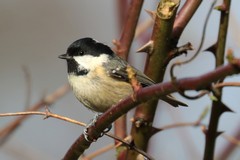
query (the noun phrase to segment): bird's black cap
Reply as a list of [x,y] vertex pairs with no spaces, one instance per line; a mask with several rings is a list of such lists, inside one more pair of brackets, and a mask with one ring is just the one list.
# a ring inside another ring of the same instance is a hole
[[[111,49],[111,48],[106,45],[103,44],[91,38],[87,37],[85,38],[84,38],[77,40],[70,45],[67,50],[67,55],[71,57],[75,56],[90,55],[94,56],[98,56],[104,53],[105,54],[112,56],[114,53]],[[68,59],[63,56],[58,57],[61,58]]]

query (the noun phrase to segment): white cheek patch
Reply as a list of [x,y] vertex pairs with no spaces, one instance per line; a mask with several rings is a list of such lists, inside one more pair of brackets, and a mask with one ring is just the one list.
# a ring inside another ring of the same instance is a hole
[[108,55],[104,54],[101,55],[97,57],[91,56],[92,55],[76,56],[74,57],[75,61],[79,64],[80,69],[84,68],[85,69],[93,70],[97,67],[108,61]]

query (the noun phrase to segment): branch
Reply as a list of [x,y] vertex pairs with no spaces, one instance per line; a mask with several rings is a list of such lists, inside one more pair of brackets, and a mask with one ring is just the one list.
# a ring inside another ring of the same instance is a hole
[[194,14],[196,12],[202,1],[203,0],[187,0],[177,15],[176,19],[174,23],[172,35],[172,37],[176,43],[178,43],[177,42],[186,26]]
[[123,31],[121,35],[121,36],[120,40],[113,40],[113,42],[116,46],[116,53],[121,57],[125,59],[127,59],[128,55],[134,36],[137,24],[141,10],[143,2],[143,0],[132,0],[130,6],[129,10],[128,11],[128,17],[126,20]]
[[122,28],[127,16],[126,11],[127,6],[128,8],[128,0],[117,0],[116,4],[116,8],[118,9],[117,13],[118,11],[118,24],[120,30]]
[[155,128],[154,126],[152,130],[153,134],[157,133],[161,131],[163,131],[167,129],[175,128],[179,127],[194,126],[203,126],[201,127],[206,126],[202,124],[202,121],[206,116],[209,110],[209,109],[207,106],[200,115],[198,119],[196,121],[192,122],[184,122],[176,123],[164,126],[160,128]]
[[[191,78],[187,78],[176,80],[175,83],[169,82],[162,83],[143,88],[139,90],[136,94],[137,101],[132,100],[132,96],[130,96],[124,100],[120,101],[119,103],[112,107],[99,117],[99,118],[95,125],[89,128],[88,131],[89,138],[98,140],[98,138],[104,130],[106,128],[118,118],[122,115],[127,113],[131,109],[137,105],[141,103],[145,102],[151,99],[157,99],[174,92],[177,92],[179,89],[184,90],[199,90],[209,88],[213,82],[215,82],[221,79],[231,75],[236,74],[240,72],[240,59],[237,59],[234,64],[229,64],[225,66],[221,66],[213,71],[198,77]],[[63,160],[74,160],[78,158],[91,144],[91,142],[86,141],[82,134],[74,143],[66,154]]]
[[[65,121],[70,123],[75,124],[86,127],[86,124],[70,118],[57,114],[51,113],[47,107],[45,111],[46,112],[34,111],[19,112],[9,113],[0,113],[0,117],[17,116],[35,115],[42,115],[45,117],[42,119],[46,119],[50,117]],[[150,160],[154,159],[153,158],[145,152],[137,148],[133,145],[127,142],[125,139],[129,140],[129,137],[127,137],[123,140],[109,133],[105,133],[105,135],[118,141],[119,141],[116,147],[122,145],[124,145],[132,149],[141,154]],[[103,150],[99,151],[101,152],[105,151],[107,149],[112,147],[108,147]],[[93,155],[94,157],[97,153],[98,154],[100,153],[98,152]]]
[[[120,11],[124,17],[125,19],[125,15],[127,15],[127,19],[125,21],[124,27],[122,32],[120,40],[113,40],[113,44],[115,44],[116,48],[116,52],[118,55],[119,56],[126,60],[128,56],[130,48],[131,48],[132,41],[133,41],[136,28],[140,14],[143,3],[143,0],[131,0],[131,2],[129,6],[127,14],[123,15],[123,10]],[[127,128],[126,121],[126,115],[124,115],[115,122],[115,129],[114,131],[116,136],[118,136],[122,138],[126,137],[126,132]],[[118,2],[122,4],[120,7],[120,9],[124,9],[121,7],[125,6],[126,8],[126,1],[121,0],[121,2]],[[120,17],[121,24],[122,22],[123,24],[123,17]],[[122,155],[120,154],[124,154],[124,153],[120,153],[118,156],[118,157]]]
[[[149,44],[149,41],[145,47],[152,49],[147,49],[148,53],[145,68],[145,74],[154,81],[158,83],[162,81],[165,73],[166,68],[164,64],[167,55],[171,48],[171,43],[170,36],[172,32],[173,25],[176,14],[180,1],[178,0],[161,0],[158,5],[152,34],[151,39]],[[134,119],[138,119],[142,121],[146,122],[144,127],[138,128],[134,125],[132,125],[131,134],[134,140],[135,145],[139,148],[143,150],[147,149],[148,142],[151,136],[152,136],[149,130],[151,127],[154,118],[157,105],[159,101],[151,99],[152,100],[142,104],[138,106],[135,112]],[[131,152],[128,155],[127,159],[136,159],[137,154]]]
[[240,87],[240,82],[224,82],[215,84],[214,85],[213,87],[215,88],[228,87]]
[[[87,155],[81,158],[88,160],[88,159],[92,159],[101,154],[114,148],[120,147],[122,144],[122,142],[118,142],[117,144],[110,144],[107,146],[103,147],[98,150]],[[123,140],[128,142],[132,140],[132,137],[130,136],[128,136],[124,138],[125,139]]]
[[0,113],[0,117],[15,116],[19,116],[34,115],[43,115],[44,117],[44,119],[46,119],[50,117],[51,117],[62,120],[68,122],[82,126],[86,126],[86,124],[75,120],[71,119],[67,117],[62,116],[57,114],[51,113],[47,108],[45,112],[35,111],[18,112],[12,113]]
[[[64,95],[70,90],[69,85],[65,85],[59,88],[51,94],[40,100],[40,101],[33,105],[29,107],[28,106],[26,111],[34,111],[38,110],[43,106],[49,105],[53,104],[53,103]],[[3,128],[0,132],[0,144],[3,144],[15,129],[17,129],[17,127],[29,116],[24,115],[19,117],[18,117],[13,121],[8,124],[7,125],[7,126]]]
[[[231,157],[231,153],[235,150],[236,146],[236,144],[232,143],[228,143],[228,145],[227,143],[219,154],[217,158],[217,159],[221,160],[225,160],[229,158],[230,155]],[[237,137],[234,139],[240,139],[240,128],[237,128],[235,132],[234,130],[233,136],[234,135],[233,137]],[[238,143],[239,145],[239,142]]]
[[[226,106],[218,103],[220,102],[222,98],[222,88],[218,88],[217,95],[215,91],[214,95],[218,100],[218,101],[213,101],[212,105],[212,109],[210,117],[209,127],[206,133],[206,138],[204,154],[204,160],[209,160],[214,159],[214,153],[216,141],[216,139],[219,134],[217,130],[220,116],[226,111]],[[224,64],[224,59],[226,40],[227,32],[228,28],[228,24],[231,0],[224,0],[222,5],[220,6],[224,6],[224,10],[223,8],[219,7],[219,9],[221,8],[221,14],[219,30],[218,37],[216,53],[216,67],[220,66]],[[223,82],[224,78],[220,79],[219,78],[219,82]]]
[[153,158],[145,152],[142,150],[138,148],[133,144],[135,143],[129,143],[115,136],[110,134],[106,134],[107,136],[119,141],[120,142],[124,145],[128,147],[129,147],[130,150],[133,150],[145,157],[147,160],[153,160]]
[[164,67],[166,68],[170,61],[174,58],[179,56],[183,54],[187,54],[187,51],[192,50],[194,49],[191,43],[189,42],[179,47],[177,47],[170,51],[167,56],[164,63]]

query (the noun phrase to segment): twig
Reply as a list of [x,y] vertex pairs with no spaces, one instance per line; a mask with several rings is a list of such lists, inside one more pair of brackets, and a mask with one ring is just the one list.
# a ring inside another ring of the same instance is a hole
[[202,124],[198,121],[194,121],[196,122],[185,122],[172,124],[164,126],[159,128],[154,128],[159,131],[160,131],[164,130],[169,129],[180,127],[193,126],[198,126]]
[[240,146],[240,140],[239,140],[236,138],[235,137],[224,134],[222,134],[222,138],[223,137],[230,142],[235,145]]
[[[110,150],[114,148],[116,148],[122,145],[122,142],[118,142],[117,144],[110,144],[104,147],[103,147],[96,151],[91,153],[90,154],[83,157],[81,158],[86,159],[90,159],[94,158],[99,155]],[[131,136],[128,136],[124,138],[125,139],[123,140],[128,142],[132,139]]]
[[0,113],[0,117],[15,116],[19,116],[34,115],[43,115],[44,117],[44,119],[46,119],[50,117],[51,117],[62,120],[68,122],[82,126],[86,126],[86,124],[67,117],[62,116],[57,114],[51,113],[50,111],[46,110],[45,112],[35,111],[18,112],[10,113]]
[[[227,143],[221,151],[220,151],[216,159],[223,160],[229,159],[228,158],[234,150],[236,147],[236,145],[232,143],[228,143],[228,145]],[[234,131],[233,135],[235,136],[232,136],[236,138],[234,139],[240,139],[240,128],[237,128],[236,131]]]
[[109,145],[101,147],[101,148],[96,151],[89,154],[85,156],[85,155],[81,157],[81,160],[90,160],[108,151],[115,148],[115,145],[113,144],[109,144]]
[[172,59],[179,56],[183,54],[187,54],[187,51],[192,50],[193,50],[193,47],[191,43],[189,42],[187,43],[186,44],[179,47],[175,48],[171,51],[168,53],[167,58],[166,58],[164,63],[164,67],[168,67],[167,66]]
[[130,150],[133,150],[144,156],[147,160],[153,160],[153,158],[145,152],[142,150],[138,148],[133,144],[127,142],[111,134],[105,134],[108,136],[114,139],[119,141],[124,145],[128,147],[129,147]]
[[217,83],[212,86],[215,88],[228,87],[240,87],[240,82],[223,82],[221,83]]
[[[67,93],[69,90],[70,89],[68,84],[65,85],[59,88],[51,94],[47,96],[43,99],[40,100],[40,101],[33,105],[29,107],[28,106],[26,111],[34,111],[39,110],[42,106],[49,105],[53,104],[53,103]],[[0,135],[0,145],[2,145],[15,130],[16,128],[28,117],[23,115],[23,116],[18,117],[13,121],[9,123],[2,129],[1,128]]]
[[[47,108],[45,112],[35,111],[18,112],[10,113],[0,113],[0,117],[18,116],[35,115],[42,115],[45,117],[42,119],[46,119],[50,117],[65,121],[70,123],[75,124],[86,127],[86,124],[82,122],[80,122],[70,118],[57,114],[51,113]],[[122,140],[119,138],[109,133],[105,133],[105,135],[116,140],[120,142],[116,146],[122,145],[123,144],[131,149],[132,149],[146,157],[146,158],[151,159],[152,159],[151,156],[132,145],[124,140]],[[95,153],[94,157],[97,154],[101,153],[106,150],[113,147],[108,147],[103,149],[102,149],[96,153]],[[129,139],[129,137],[128,137],[124,139]],[[113,146],[115,146],[114,144]],[[89,156],[88,157],[89,159]]]
[[209,110],[209,109],[207,106],[202,112],[197,120],[193,122],[185,122],[172,124],[164,126],[159,128],[155,128],[153,129],[155,133],[154,134],[160,131],[162,131],[168,129],[180,127],[191,126],[205,126],[201,123],[202,121],[206,116]]

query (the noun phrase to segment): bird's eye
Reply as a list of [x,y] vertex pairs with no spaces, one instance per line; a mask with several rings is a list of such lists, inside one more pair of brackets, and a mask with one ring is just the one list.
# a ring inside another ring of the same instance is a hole
[[84,55],[84,51],[81,50],[77,53],[81,56]]

